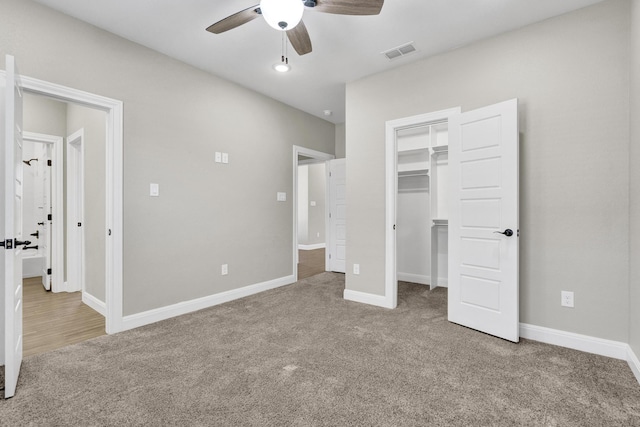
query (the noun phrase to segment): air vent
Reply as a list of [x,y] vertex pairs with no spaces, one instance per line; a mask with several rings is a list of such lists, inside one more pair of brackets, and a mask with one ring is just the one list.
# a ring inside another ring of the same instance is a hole
[[387,59],[392,60],[396,59],[400,57],[404,56],[416,51],[416,49],[412,42],[408,43],[400,46],[386,51],[381,53],[387,57]]

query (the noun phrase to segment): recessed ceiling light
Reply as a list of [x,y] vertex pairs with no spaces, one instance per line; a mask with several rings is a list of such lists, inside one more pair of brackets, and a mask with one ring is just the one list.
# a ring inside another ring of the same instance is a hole
[[273,65],[273,69],[278,72],[283,73],[287,72],[291,70],[291,66],[289,64],[283,63],[277,63]]

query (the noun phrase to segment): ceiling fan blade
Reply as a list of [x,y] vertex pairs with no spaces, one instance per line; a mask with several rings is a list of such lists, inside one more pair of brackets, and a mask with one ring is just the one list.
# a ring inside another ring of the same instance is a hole
[[219,34],[237,27],[251,21],[259,16],[260,16],[259,9],[259,4],[251,7],[231,15],[209,26],[206,30],[212,33]]
[[312,46],[310,38],[306,27],[301,20],[297,25],[297,26],[290,30],[286,31],[287,36],[291,44],[299,55],[301,56],[311,52],[312,50]]
[[378,15],[383,7],[384,0],[318,0],[313,10],[326,13],[349,15]]

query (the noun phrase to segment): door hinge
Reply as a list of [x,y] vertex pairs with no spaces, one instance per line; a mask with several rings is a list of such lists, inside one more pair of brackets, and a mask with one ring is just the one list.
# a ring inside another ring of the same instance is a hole
[[332,177],[332,173],[330,171],[329,176]]
[[329,214],[329,218],[333,217],[332,216],[330,212]]
[[333,258],[332,257],[330,253],[329,255],[329,259]]
[[47,275],[51,275],[52,273],[52,268],[48,268],[47,271]]
[[52,214],[48,214],[47,217],[48,221],[52,221]]
[[78,227],[81,227],[82,225],[81,221],[80,223],[79,221],[77,224]]
[[47,166],[52,166],[52,160],[47,160]]

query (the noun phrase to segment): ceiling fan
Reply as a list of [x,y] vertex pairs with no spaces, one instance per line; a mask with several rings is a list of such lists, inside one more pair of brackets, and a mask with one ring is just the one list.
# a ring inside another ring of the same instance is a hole
[[206,30],[212,33],[219,34],[251,21],[262,15],[270,26],[279,31],[285,31],[291,44],[299,55],[304,55],[312,51],[312,44],[307,30],[301,19],[305,8],[325,13],[347,15],[376,15],[380,13],[385,0],[261,0],[260,4],[253,6],[231,15],[209,26]]

